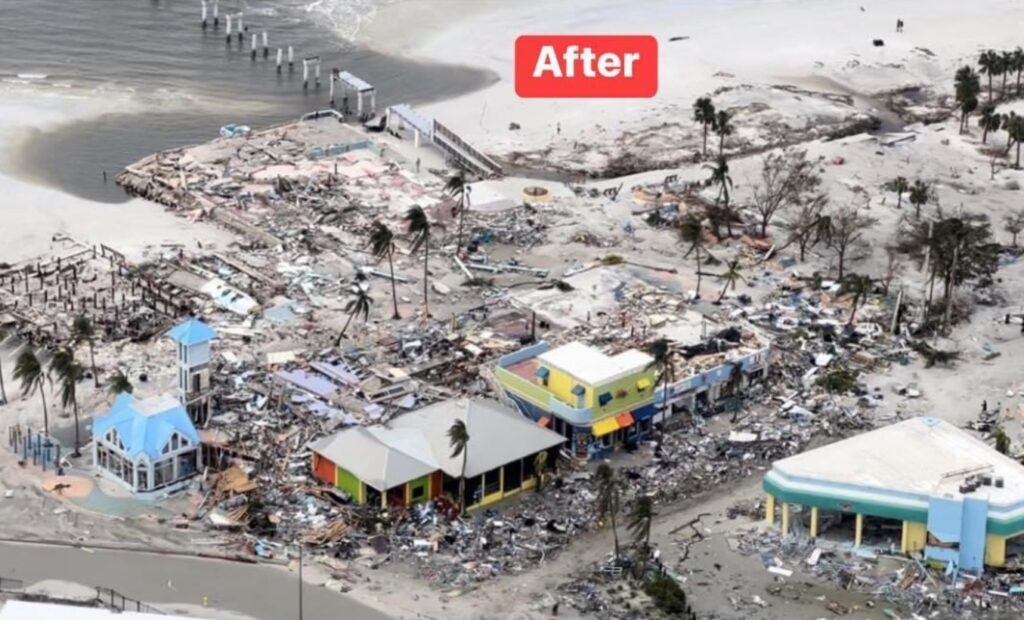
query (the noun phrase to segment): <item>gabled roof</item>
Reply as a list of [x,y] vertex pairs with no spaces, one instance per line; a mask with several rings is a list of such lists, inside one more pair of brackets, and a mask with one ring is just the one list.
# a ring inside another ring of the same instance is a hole
[[174,327],[167,332],[167,336],[173,340],[185,346],[190,346],[212,340],[217,337],[217,333],[207,325],[198,319],[191,319]]
[[390,421],[388,426],[352,427],[313,443],[311,449],[378,490],[385,490],[440,470],[455,478],[461,476],[463,455],[453,457],[448,432],[455,420],[462,420],[470,437],[467,452],[466,477],[472,477],[560,444],[566,440],[559,434],[544,428],[493,401],[460,399],[442,402],[402,415]]
[[151,461],[158,459],[165,444],[175,431],[188,439],[192,444],[198,446],[200,440],[197,432],[185,409],[174,397],[166,395],[139,400],[127,393],[121,393],[116,398],[109,412],[94,419],[93,428],[94,440],[104,437],[111,428],[116,430],[125,448],[125,455],[133,460],[144,453]]
[[422,439],[417,439],[414,433],[395,431],[382,427],[368,427],[354,426],[312,443],[311,449],[378,490],[383,491],[430,474],[439,469]]
[[470,438],[467,449],[466,477],[473,477],[501,466],[561,444],[565,441],[563,436],[540,426],[516,412],[508,409],[493,400],[473,399],[457,399],[437,403],[397,417],[389,423],[393,429],[414,430],[424,438],[440,468],[449,476],[457,478],[461,475],[463,456],[453,457],[448,432],[455,420],[463,420]]

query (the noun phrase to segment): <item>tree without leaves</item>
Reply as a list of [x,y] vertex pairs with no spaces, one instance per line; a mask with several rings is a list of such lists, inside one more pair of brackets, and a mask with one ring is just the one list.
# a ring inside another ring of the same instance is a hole
[[885,275],[882,280],[883,292],[883,296],[888,296],[893,279],[902,272],[903,266],[897,245],[890,243],[885,246],[886,258],[886,266]]
[[459,490],[460,512],[464,513],[466,509],[465,484],[465,477],[468,454],[468,445],[470,438],[467,428],[463,420],[457,418],[447,431],[450,446],[452,450],[451,458],[462,456],[461,470],[459,484]]
[[1017,240],[1018,236],[1024,229],[1024,209],[1018,209],[1004,217],[1004,230],[1012,235],[1012,246],[1017,248]]
[[16,359],[13,378],[20,383],[22,395],[26,397],[38,392],[42,401],[44,417],[44,434],[49,437],[48,416],[48,411],[45,394],[45,390],[48,378],[34,350],[27,347]]
[[767,237],[767,228],[780,209],[789,204],[799,204],[810,197],[822,182],[816,168],[822,159],[812,161],[807,159],[806,151],[789,149],[779,153],[772,153],[762,161],[761,182],[753,188],[754,204],[760,220],[760,234],[762,238]]
[[838,280],[843,281],[845,273],[845,264],[850,251],[863,240],[864,233],[876,223],[876,219],[861,215],[856,207],[848,206],[839,209],[830,216],[829,223],[828,238],[825,244],[835,251],[838,262]]
[[615,560],[618,561],[620,556],[620,546],[617,531],[616,518],[619,510],[620,502],[618,479],[612,466],[603,462],[596,470],[597,492],[597,513],[599,522],[609,518],[613,535]]
[[401,318],[398,308],[397,301],[397,294],[393,262],[393,255],[395,250],[394,235],[390,228],[385,224],[379,221],[375,221],[372,226],[369,240],[369,244],[372,254],[378,262],[386,258],[388,262],[391,282],[393,301],[393,320],[397,320]]
[[731,122],[732,116],[727,110],[718,110],[715,116],[715,122],[713,127],[715,132],[719,137],[719,156],[722,156],[724,149],[724,142],[725,138],[733,134],[735,127]]
[[789,233],[789,238],[781,250],[793,243],[797,243],[800,253],[800,262],[804,261],[806,257],[806,250],[825,240],[822,233],[827,231],[827,227],[822,227],[824,209],[828,201],[826,194],[818,194],[800,205],[798,210],[783,226]]
[[60,350],[54,355],[49,364],[49,378],[51,382],[56,382],[62,407],[66,410],[70,407],[74,412],[75,435],[73,457],[81,457],[80,448],[81,444],[79,422],[79,410],[77,398],[77,385],[85,377],[85,369],[75,358],[74,353],[69,347]]
[[71,330],[73,344],[77,346],[87,342],[90,356],[90,366],[94,379],[94,383],[97,388],[100,386],[99,376],[95,362],[94,347],[96,333],[92,322],[89,317],[83,314],[74,319]]
[[428,300],[429,280],[428,262],[429,254],[429,245],[431,226],[424,210],[419,205],[414,205],[407,212],[404,218],[411,241],[411,249],[414,253],[422,249],[424,258],[424,281],[423,288],[425,317],[430,317]]
[[702,152],[702,156],[707,157],[707,144],[708,130],[716,123],[716,110],[710,98],[706,97],[701,97],[696,100],[693,107],[695,121],[701,123],[703,135]]

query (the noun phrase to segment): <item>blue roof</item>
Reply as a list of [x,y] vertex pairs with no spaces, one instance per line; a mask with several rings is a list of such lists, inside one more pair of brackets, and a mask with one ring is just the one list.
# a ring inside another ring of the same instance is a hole
[[191,319],[176,326],[167,332],[167,336],[177,342],[186,346],[190,346],[215,339],[217,334],[213,329],[198,319]]
[[152,461],[159,459],[163,448],[174,432],[188,438],[192,444],[198,446],[200,442],[198,434],[184,407],[172,396],[160,396],[143,400],[137,399],[130,394],[122,392],[115,399],[109,412],[94,419],[93,428],[93,440],[101,439],[111,428],[115,428],[125,448],[126,455],[131,461],[143,453]]

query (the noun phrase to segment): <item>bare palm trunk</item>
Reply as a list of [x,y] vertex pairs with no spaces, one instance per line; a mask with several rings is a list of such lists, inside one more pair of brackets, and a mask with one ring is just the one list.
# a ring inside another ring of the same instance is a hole
[[722,302],[725,296],[729,286],[729,282],[727,281],[723,287],[723,289],[721,290],[719,298],[717,300],[718,303]]
[[463,458],[460,477],[459,491],[460,495],[460,514],[465,513],[466,508],[465,487],[465,474],[468,456],[468,446],[463,446],[462,450],[463,454]]
[[49,435],[48,414],[48,410],[45,395],[44,386],[40,385],[39,387],[40,395],[42,400],[44,416],[44,434],[48,439]]
[[614,548],[614,554],[616,561],[620,558],[620,546],[619,539],[617,533],[616,514],[616,510],[612,509],[611,512],[610,517],[613,534]]
[[429,249],[429,234],[426,238],[424,245],[424,287],[423,285],[424,300],[425,318],[430,318],[428,293],[429,283],[428,267]]
[[6,404],[7,400],[4,383],[3,376],[3,367],[2,360],[0,360],[0,404]]
[[92,339],[89,340],[90,363],[92,372],[94,376],[94,384],[96,388],[100,388],[100,383],[95,361],[94,348],[94,344]]
[[1015,166],[1016,168],[1020,168],[1021,145],[1020,141],[1017,141],[1017,145],[1016,160]]
[[720,157],[723,153],[724,149],[724,142],[725,134],[723,133],[724,134],[720,134],[720,138],[719,153]]
[[457,238],[457,244],[456,255],[458,256],[461,252],[463,239],[464,221],[465,212],[467,208],[467,202],[465,194],[465,190],[463,190],[463,194],[460,198],[459,205],[459,218]]
[[349,315],[347,320],[335,342],[335,346],[340,345],[346,331],[349,326],[355,315],[355,311],[349,314]]
[[75,437],[74,450],[72,454],[73,457],[77,458],[81,456],[80,448],[81,444],[80,438],[79,415],[79,407],[77,401],[77,397],[75,397],[73,401],[73,406],[75,430]]
[[960,249],[958,244],[954,249],[952,265],[952,270],[950,276],[945,309],[943,320],[943,333],[947,333],[950,325],[955,286],[954,279],[956,276],[959,260],[959,253]]
[[703,125],[703,137],[702,156],[706,158],[707,150],[707,141],[709,124],[705,122]]
[[397,294],[392,255],[390,248],[388,252],[389,267],[391,279],[391,284],[393,296],[393,301],[394,309],[393,320],[401,319],[397,304]]
[[697,249],[697,281],[695,293],[695,299],[698,300],[700,299],[700,290],[702,278],[701,255],[699,246]]
[[993,90],[992,89],[992,76],[993,78],[991,71],[988,74],[988,102],[991,103],[992,101]]

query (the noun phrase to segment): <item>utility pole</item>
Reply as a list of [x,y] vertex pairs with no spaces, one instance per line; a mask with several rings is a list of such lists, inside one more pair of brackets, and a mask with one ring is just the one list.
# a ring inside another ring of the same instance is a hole
[[298,602],[298,620],[303,620],[303,578],[302,573],[303,567],[302,544],[302,540],[299,541],[298,564],[298,579],[299,583]]

